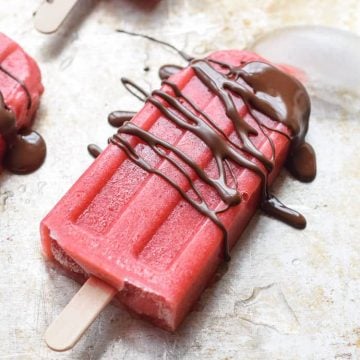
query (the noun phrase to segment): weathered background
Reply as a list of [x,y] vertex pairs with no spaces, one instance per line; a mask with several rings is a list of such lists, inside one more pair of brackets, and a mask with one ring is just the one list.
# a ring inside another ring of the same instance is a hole
[[295,24],[323,24],[360,33],[360,2],[356,0],[271,1],[211,0],[127,1],[123,0],[83,1],[56,35],[44,36],[33,30],[31,15],[41,0],[0,1],[0,30],[17,40],[39,61],[46,89],[35,127],[43,134],[48,144],[48,155],[45,165],[36,173],[26,176],[16,176],[3,173],[0,178],[0,359],[307,359],[360,359],[360,329],[359,154],[360,116],[355,110],[338,105],[324,104],[319,95],[314,101],[314,110],[309,137],[318,154],[319,170],[317,179],[310,185],[291,180],[284,170],[274,190],[287,204],[302,211],[309,221],[305,231],[297,231],[259,214],[254,219],[233,253],[233,259],[221,280],[208,289],[196,307],[176,334],[167,333],[131,316],[124,310],[109,305],[73,351],[62,354],[54,353],[47,348],[42,338],[46,327],[77,291],[79,285],[47,267],[42,257],[39,240],[39,221],[92,161],[85,146],[92,141],[104,147],[113,130],[106,122],[107,113],[116,109],[138,109],[141,105],[122,89],[118,80],[124,74],[150,89],[158,86],[157,69],[163,63],[184,63],[177,55],[159,45],[113,32],[116,27],[147,33],[171,42],[190,53],[198,56],[215,49],[242,48],[267,31],[281,26]]

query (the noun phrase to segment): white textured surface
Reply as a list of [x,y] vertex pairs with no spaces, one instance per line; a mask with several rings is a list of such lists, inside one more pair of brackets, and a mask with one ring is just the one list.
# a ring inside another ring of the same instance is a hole
[[[360,4],[357,0],[269,1],[204,1],[133,1],[127,0],[84,1],[57,35],[47,36],[36,33],[32,26],[31,15],[40,0],[0,1],[0,30],[17,40],[37,59],[41,67],[46,88],[36,126],[48,142],[48,157],[44,167],[29,176],[0,175],[0,359],[195,359],[360,359],[360,266],[359,193],[360,115],[354,111],[314,98],[314,113],[308,138],[317,151],[319,167],[318,178],[311,184],[303,184],[289,178],[285,172],[281,175],[275,190],[287,204],[303,212],[308,220],[307,230],[298,231],[260,215],[256,216],[233,253],[233,259],[221,280],[207,290],[196,308],[176,334],[167,333],[129,315],[126,311],[110,306],[106,309],[73,351],[58,355],[47,348],[42,338],[46,327],[78,289],[78,285],[46,266],[41,256],[38,227],[41,219],[82,172],[92,161],[85,148],[91,141],[103,146],[112,131],[105,118],[112,109],[138,109],[140,104],[125,92],[119,84],[119,78],[125,75],[150,88],[158,87],[157,68],[164,62],[182,63],[181,59],[168,50],[154,44],[115,33],[117,27],[149,33],[172,42],[189,53],[200,55],[212,50],[243,47],[268,30],[284,25],[299,24],[321,24],[351,30],[360,35]],[[151,67],[149,73],[142,70],[147,66]]]

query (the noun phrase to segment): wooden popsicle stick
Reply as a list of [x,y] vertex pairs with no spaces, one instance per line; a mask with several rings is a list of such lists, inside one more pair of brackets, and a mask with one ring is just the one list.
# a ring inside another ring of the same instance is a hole
[[39,31],[43,33],[49,34],[55,32],[60,26],[73,8],[78,1],[79,0],[45,0],[40,6],[34,15],[34,22],[35,28]]
[[70,349],[74,346],[98,315],[109,303],[118,292],[118,290],[110,286],[101,280],[92,276],[85,283],[59,315],[46,330],[45,335],[45,341],[50,348],[56,351],[65,351]]

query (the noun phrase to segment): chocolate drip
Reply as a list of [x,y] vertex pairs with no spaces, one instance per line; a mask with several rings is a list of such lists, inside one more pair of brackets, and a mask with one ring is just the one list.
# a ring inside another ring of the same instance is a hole
[[30,129],[25,129],[17,130],[16,125],[15,115],[5,104],[2,94],[0,93],[0,134],[5,140],[6,144],[6,148],[4,160],[4,165],[7,170],[17,174],[28,174],[38,169],[44,161],[46,154],[46,146],[44,141],[40,134]]
[[253,95],[252,89],[248,89],[234,80],[232,80],[212,67],[208,61],[204,60],[200,60],[195,62],[192,66],[196,74],[202,82],[220,98],[225,108],[225,113],[233,123],[236,132],[242,144],[244,150],[262,162],[267,169],[271,171],[273,167],[273,159],[269,160],[254,146],[250,138],[250,135],[258,135],[258,131],[249,124],[239,115],[229,90],[241,96],[246,104],[246,98]]
[[193,60],[194,59],[193,57],[178,49],[173,45],[167,42],[160,40],[157,39],[151,36],[143,34],[132,32],[120,29],[115,30],[120,33],[122,33],[133,36],[138,37],[144,38],[158,44],[160,44],[170,48],[177,52],[183,59],[189,62]]
[[261,203],[261,209],[270,215],[296,228],[300,229],[304,229],[306,226],[306,220],[304,216],[296,211],[287,207],[278,199],[274,195],[270,195],[266,200]]
[[102,150],[100,147],[95,144],[89,144],[87,147],[89,154],[95,158],[96,158],[101,154]]
[[265,114],[271,118],[283,123],[292,130],[291,147],[290,152],[286,166],[291,173],[297,178],[302,181],[312,181],[316,175],[316,158],[315,153],[310,144],[305,143],[305,136],[308,130],[311,108],[311,104],[309,96],[302,84],[296,79],[268,64],[260,62],[251,62],[242,67],[236,67],[230,70],[230,73],[245,80],[256,92],[256,95],[247,100],[247,104],[252,114],[251,108]]
[[108,123],[114,127],[120,127],[124,122],[129,121],[136,115],[136,112],[128,111],[115,111],[111,113],[110,113],[108,117]]
[[[268,174],[274,168],[275,149],[270,137],[264,129],[278,132],[291,140],[291,149],[288,161],[289,166],[299,179],[309,181],[315,174],[315,158],[311,147],[303,141],[307,131],[310,112],[310,101],[305,89],[300,82],[270,65],[262,62],[256,61],[238,67],[215,61],[203,59],[193,61],[190,65],[203,84],[221,100],[226,114],[233,125],[238,141],[233,141],[216,125],[216,121],[204,112],[173,83],[168,80],[163,80],[164,89],[154,91],[145,100],[157,107],[164,116],[182,129],[190,131],[200,139],[211,151],[219,174],[214,178],[210,177],[203,168],[188,155],[176,147],[129,121],[134,114],[126,112],[115,112],[109,115],[109,121],[112,125],[119,126],[119,131],[109,140],[125,151],[130,159],[145,170],[161,177],[175,188],[193,207],[213,221],[222,230],[224,237],[224,252],[226,260],[230,259],[227,232],[218,215],[241,202],[241,192],[231,168],[230,162],[249,169],[260,177],[262,184],[261,208],[267,213],[297,228],[303,228],[307,225],[305,218],[294,210],[288,208],[268,192]],[[196,199],[160,170],[155,168],[137,153],[123,134],[135,136],[150,147],[158,156],[171,163],[186,179]],[[198,189],[194,179],[185,168],[191,168],[200,180],[214,189],[225,205],[221,210],[211,209]],[[254,128],[240,116],[234,102],[234,97],[241,97],[258,126]],[[258,131],[262,132],[271,146],[272,153],[269,159],[252,142],[251,137],[258,135]],[[292,132],[291,136],[262,123],[259,113],[263,114],[275,121],[284,123]],[[127,89],[134,88],[144,96],[146,92],[127,78],[125,84]],[[249,159],[249,155],[257,159],[262,166]],[[162,79],[167,79],[170,75],[165,70]],[[232,182],[227,179],[227,168],[232,178]]]
[[162,66],[161,66],[158,73],[161,80],[165,80],[169,78],[171,76],[177,73],[183,69],[184,68],[178,65],[167,64]]

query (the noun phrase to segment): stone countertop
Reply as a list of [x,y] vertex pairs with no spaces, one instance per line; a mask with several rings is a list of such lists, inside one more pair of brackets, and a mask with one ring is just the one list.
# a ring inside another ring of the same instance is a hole
[[50,351],[42,340],[46,327],[78,290],[79,285],[48,267],[42,258],[40,246],[39,221],[92,161],[86,150],[87,143],[95,143],[105,147],[106,139],[114,132],[106,122],[107,113],[117,109],[139,109],[141,104],[122,89],[119,78],[126,75],[149,89],[159,87],[157,70],[162,63],[185,63],[175,53],[156,44],[114,32],[119,28],[151,34],[174,44],[189,53],[200,56],[212,50],[244,47],[260,35],[280,26],[298,24],[321,24],[360,33],[360,2],[353,0],[313,1],[260,0],[252,1],[170,0],[166,1],[82,0],[57,34],[45,36],[33,30],[32,14],[41,0],[0,2],[0,30],[19,42],[38,62],[42,71],[45,90],[35,127],[46,139],[48,146],[47,161],[40,170],[27,176],[19,176],[3,173],[0,177],[0,339],[1,359],[297,359],[360,359],[360,236],[359,225],[359,179],[360,129],[359,112],[314,97],[314,109],[308,138],[318,152],[318,178],[311,184],[298,183],[283,170],[273,190],[284,202],[304,213],[308,221],[306,230],[298,231],[258,213],[232,253],[232,260],[222,278],[206,291],[194,310],[175,334],[168,333],[130,315],[123,309],[110,306],[104,311],[73,350],[62,354]]

